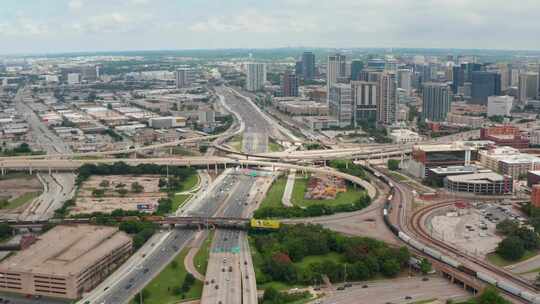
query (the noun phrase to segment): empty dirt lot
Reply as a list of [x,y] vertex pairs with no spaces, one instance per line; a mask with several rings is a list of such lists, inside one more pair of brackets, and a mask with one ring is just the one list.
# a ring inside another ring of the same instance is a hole
[[[70,209],[70,214],[76,214],[98,212],[103,212],[108,213],[116,209],[129,210],[137,210],[137,204],[148,204],[157,207],[159,199],[166,196],[166,192],[161,192],[158,185],[160,177],[155,175],[144,175],[140,176],[122,175],[108,175],[106,176],[91,176],[88,180],[84,182],[79,190],[76,200],[76,205]],[[132,183],[137,183],[143,187],[143,191],[139,193],[132,191]],[[97,189],[103,190],[103,195],[95,195],[94,190]],[[120,189],[125,189],[126,193],[123,197],[119,192]],[[109,185],[103,186],[102,181],[107,181]]]

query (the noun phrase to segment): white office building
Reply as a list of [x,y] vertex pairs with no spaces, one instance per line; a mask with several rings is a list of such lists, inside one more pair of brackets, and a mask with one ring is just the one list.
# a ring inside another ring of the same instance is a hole
[[412,84],[411,86],[412,78],[412,74],[411,70],[405,69],[399,69],[397,72],[397,81],[398,83],[397,87],[406,91],[406,92],[409,96],[411,94]]
[[382,124],[390,125],[396,122],[397,118],[397,102],[396,73],[388,73],[384,72],[381,76],[379,80],[379,91],[377,103],[377,121]]
[[328,97],[329,101],[329,110],[330,116],[335,117],[340,127],[347,127],[351,125],[353,117],[353,106],[352,93],[351,86],[347,84],[335,84],[331,86]]
[[488,99],[487,113],[488,117],[497,116],[510,116],[512,107],[514,102],[514,97],[510,96],[489,96]]
[[407,129],[393,129],[390,134],[390,138],[392,139],[393,143],[400,144],[416,143],[421,141],[422,140],[421,136],[417,133]]
[[266,67],[264,63],[248,63],[246,73],[247,71],[246,90],[254,92],[263,89],[264,85],[266,81]]
[[78,84],[81,82],[81,74],[79,73],[69,73],[67,76],[67,83],[71,85]]
[[347,64],[345,55],[337,54],[328,56],[327,71],[327,86],[328,92],[334,84],[338,83],[338,79],[346,77],[347,73]]

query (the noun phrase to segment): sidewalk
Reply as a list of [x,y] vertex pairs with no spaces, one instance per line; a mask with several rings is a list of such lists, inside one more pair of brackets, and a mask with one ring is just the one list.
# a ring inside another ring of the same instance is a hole
[[289,174],[288,177],[286,185],[283,193],[282,202],[285,207],[293,207],[293,205],[291,201],[292,194],[293,192],[296,174],[296,169],[291,169]]

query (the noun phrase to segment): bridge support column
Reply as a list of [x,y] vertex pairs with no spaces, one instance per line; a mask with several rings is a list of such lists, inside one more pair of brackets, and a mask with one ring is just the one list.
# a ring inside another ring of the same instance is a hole
[[169,155],[172,156],[173,154],[173,150],[172,146],[169,150]]
[[227,169],[227,163],[225,162],[222,164],[224,165],[224,169]]
[[52,170],[50,166],[48,169],[48,174],[51,175],[52,175]]
[[207,162],[206,166],[207,164],[207,171],[211,170],[210,169],[210,166]]
[[33,174],[33,170],[31,166],[29,166],[29,174],[32,175]]
[[216,175],[218,172],[218,167],[217,163],[213,164],[215,165],[215,169],[214,167],[215,171]]
[[4,176],[6,172],[5,173],[5,168],[3,167],[1,167],[1,176]]

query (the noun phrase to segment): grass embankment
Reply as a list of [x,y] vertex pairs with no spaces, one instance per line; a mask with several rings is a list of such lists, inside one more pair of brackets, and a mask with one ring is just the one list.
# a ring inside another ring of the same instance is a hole
[[514,261],[507,260],[500,256],[499,254],[495,253],[491,253],[486,256],[487,260],[491,263],[498,266],[503,267],[518,263],[524,261],[537,255],[538,253],[539,252],[531,251],[527,250],[523,256],[523,257],[518,260]]
[[[182,285],[185,279],[187,272],[184,266],[184,259],[188,252],[188,249],[184,249],[178,254],[172,262],[167,265],[165,269],[144,288],[143,295],[147,296],[142,300],[146,304],[171,304],[183,301],[198,299],[201,297],[203,285],[201,281],[195,280],[195,282],[187,292],[183,294],[179,294],[175,293],[175,289]],[[132,303],[138,303],[138,294]]]
[[283,147],[273,139],[271,138],[269,138],[268,145],[268,151],[271,152],[279,152],[283,151]]
[[214,235],[214,231],[211,231],[208,235],[204,242],[202,243],[200,248],[199,250],[194,257],[194,264],[196,268],[201,274],[205,275],[207,268],[208,260],[212,242]]
[[239,135],[236,135],[229,140],[228,145],[232,147],[235,150],[239,152],[243,151],[242,150],[243,142],[243,135],[241,134],[237,134]]
[[285,188],[287,181],[287,176],[280,176],[275,180],[270,188],[261,204],[261,207],[282,207],[282,199]]
[[3,202],[0,205],[0,209],[14,209],[24,205],[30,202],[41,194],[42,193],[38,191],[36,192],[29,192],[9,201]]
[[[184,192],[189,191],[195,188],[199,182],[199,179],[198,174],[194,174],[189,176],[186,180],[182,182],[179,192]],[[184,204],[191,196],[191,194],[174,194],[172,197],[172,210],[173,212],[177,210],[184,205]]]

